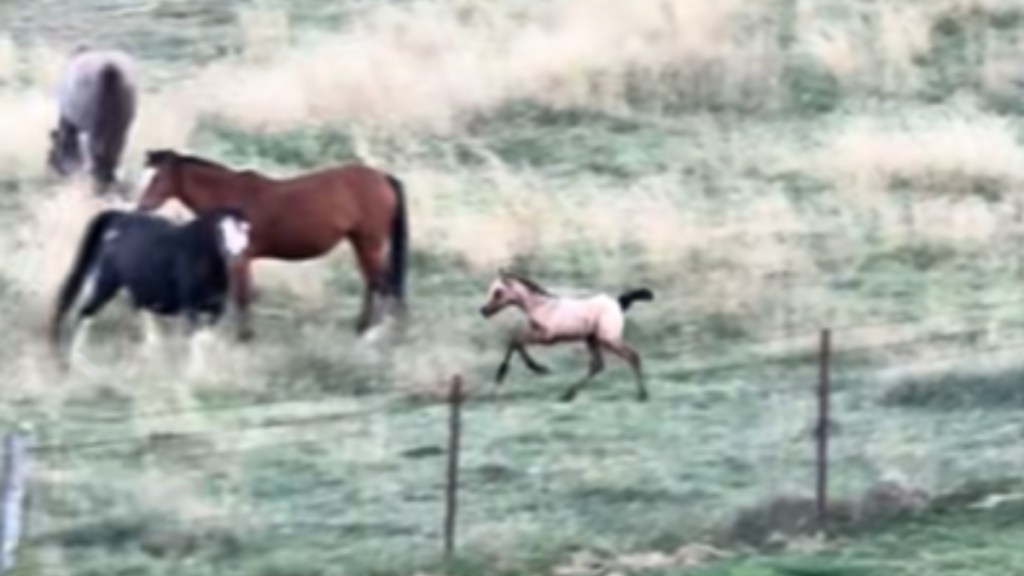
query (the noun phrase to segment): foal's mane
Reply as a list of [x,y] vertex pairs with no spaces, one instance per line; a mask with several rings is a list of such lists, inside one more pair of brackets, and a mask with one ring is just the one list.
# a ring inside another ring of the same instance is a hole
[[509,272],[504,272],[504,276],[521,284],[527,288],[531,293],[548,296],[553,295],[534,281],[521,275]]

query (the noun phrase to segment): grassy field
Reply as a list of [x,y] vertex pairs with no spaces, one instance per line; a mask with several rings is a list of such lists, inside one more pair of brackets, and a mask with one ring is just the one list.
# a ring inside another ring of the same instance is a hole
[[[2,430],[27,429],[34,443],[30,518],[21,574],[236,574],[272,576],[435,573],[439,566],[448,381],[456,373],[467,378],[459,566],[465,574],[686,574],[744,576],[835,574],[1003,575],[1020,571],[1021,411],[1024,407],[1024,202],[1019,194],[1024,176],[1024,5],[1014,0],[905,0],[899,3],[808,0],[449,2],[130,0],[13,0],[0,6],[0,186]],[[133,177],[146,148],[173,147],[282,176],[358,158],[395,173],[408,185],[412,225],[411,319],[404,333],[386,329],[362,342],[352,332],[361,287],[347,247],[318,262],[257,266],[256,342],[239,346],[225,325],[189,367],[185,342],[170,328],[156,353],[139,349],[139,328],[124,306],[111,306],[92,333],[85,364],[66,377],[54,372],[40,332],[86,220],[103,206],[81,181],[59,182],[44,172],[46,135],[55,114],[49,92],[65,53],[80,43],[126,47],[143,61],[144,100],[124,170]],[[513,313],[487,323],[476,312],[498,266],[516,266],[552,289],[568,293],[650,286],[658,299],[631,309],[627,336],[645,357],[652,402],[636,404],[628,370],[616,364],[569,406],[555,400],[586,367],[582,348],[544,351],[556,373],[536,379],[517,365],[502,390],[490,384]],[[817,337],[822,327],[833,328],[835,394],[832,487],[843,522],[827,543],[806,534],[807,498],[812,492]],[[893,485],[926,494],[909,517],[887,514],[866,492]]]

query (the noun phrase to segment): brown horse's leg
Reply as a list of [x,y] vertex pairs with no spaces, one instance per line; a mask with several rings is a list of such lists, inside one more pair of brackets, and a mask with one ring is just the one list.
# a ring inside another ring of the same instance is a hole
[[357,334],[362,334],[370,327],[370,312],[373,302],[373,295],[370,287],[367,283],[364,288],[360,310],[356,320],[356,328]]
[[233,263],[231,267],[231,286],[237,314],[237,336],[240,341],[248,341],[252,339],[254,334],[251,324],[250,310],[251,296],[251,261],[246,258]]
[[636,378],[637,388],[637,399],[645,402],[648,398],[648,393],[644,381],[641,358],[637,352],[627,345],[621,342],[612,343],[610,342],[601,342],[601,345],[607,350],[626,361],[632,368]]
[[591,336],[586,341],[587,348],[590,353],[590,365],[587,374],[580,380],[568,388],[561,398],[562,401],[572,401],[582,387],[604,369],[604,363],[600,345],[595,337]]
[[358,334],[362,334],[372,325],[376,323],[376,302],[377,296],[386,294],[386,284],[385,267],[383,257],[383,242],[376,242],[360,236],[355,236],[350,239],[356,254],[358,265],[364,281],[364,291],[361,311],[357,319],[356,328]]

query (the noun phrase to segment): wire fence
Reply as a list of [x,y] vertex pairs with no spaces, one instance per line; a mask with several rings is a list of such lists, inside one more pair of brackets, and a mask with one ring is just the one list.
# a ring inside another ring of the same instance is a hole
[[[661,389],[647,406],[603,392],[596,400],[568,406],[470,396],[465,407],[464,461],[451,469],[447,408],[443,403],[411,405],[401,400],[367,401],[359,408],[322,406],[310,415],[299,402],[244,402],[202,409],[144,411],[118,417],[105,409],[77,417],[111,432],[96,437],[55,439],[31,444],[30,506],[25,554],[58,549],[69,555],[122,531],[144,543],[152,522],[177,535],[211,532],[243,541],[286,535],[320,560],[364,558],[381,549],[401,550],[420,560],[440,557],[446,531],[460,535],[460,552],[489,551],[488,539],[499,535],[503,542],[543,541],[558,521],[576,538],[600,537],[630,529],[649,537],[639,525],[649,522],[665,530],[675,521],[692,529],[678,532],[680,540],[702,533],[679,517],[710,507],[737,515],[747,507],[792,493],[810,497],[824,489],[814,442],[831,441],[828,455],[829,499],[851,498],[884,478],[899,476],[933,494],[972,480],[1020,474],[1024,451],[1000,444],[1014,423],[1012,411],[987,412],[981,409],[1024,405],[1016,386],[1024,372],[1024,329],[986,340],[985,313],[929,318],[930,329],[915,321],[854,323],[830,329],[829,364],[831,413],[820,422],[821,330],[783,330],[745,343],[735,357],[711,360],[707,348],[678,349],[678,356],[706,359],[667,371],[650,362],[650,377]],[[446,487],[445,466],[461,475],[458,524],[445,518]],[[956,394],[959,409],[932,409],[930,395]],[[909,384],[933,389],[896,403],[886,400]],[[987,311],[997,315],[1020,304],[1016,299],[992,303]],[[945,389],[951,374],[967,374],[966,389]],[[895,336],[873,341],[862,334],[880,332]],[[180,424],[199,417],[196,429]]]

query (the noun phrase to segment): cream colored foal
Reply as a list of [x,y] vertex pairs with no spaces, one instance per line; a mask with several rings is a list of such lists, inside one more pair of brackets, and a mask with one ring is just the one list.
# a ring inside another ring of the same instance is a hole
[[512,354],[518,353],[528,368],[535,373],[546,374],[549,369],[535,361],[526,350],[527,345],[549,345],[566,342],[586,342],[591,358],[588,374],[569,387],[561,397],[563,401],[572,401],[580,389],[605,368],[601,350],[608,351],[629,363],[636,377],[638,400],[644,401],[648,398],[639,354],[622,340],[625,321],[625,311],[637,300],[653,300],[654,296],[651,290],[644,288],[627,291],[616,299],[603,294],[582,298],[571,298],[555,296],[527,278],[501,270],[489,289],[487,301],[480,309],[482,316],[489,318],[509,306],[516,306],[526,314],[530,324],[512,338],[496,375],[496,381],[500,384],[506,375]]

